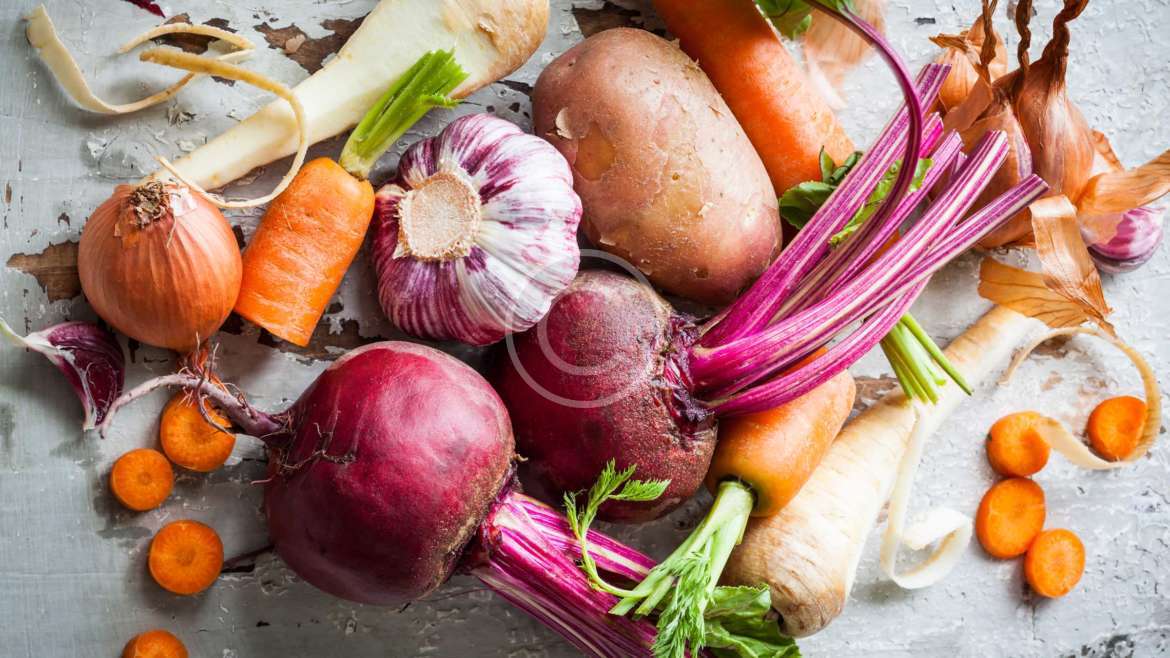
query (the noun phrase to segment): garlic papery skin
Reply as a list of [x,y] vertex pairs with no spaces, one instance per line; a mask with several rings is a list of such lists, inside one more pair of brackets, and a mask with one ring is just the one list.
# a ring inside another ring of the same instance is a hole
[[475,345],[491,344],[511,333],[527,330],[546,314],[554,298],[568,286],[577,273],[580,257],[576,234],[582,211],[581,201],[573,189],[571,169],[559,152],[544,140],[525,133],[511,123],[484,113],[456,119],[438,135],[415,143],[402,156],[396,178],[377,192],[372,244],[380,305],[394,326],[415,337],[434,340],[456,340]]
[[1161,206],[1144,206],[1119,213],[1080,217],[1081,230],[1090,254],[1101,270],[1110,273],[1125,273],[1138,268],[1150,259],[1157,250],[1163,238],[1163,222],[1166,208]]

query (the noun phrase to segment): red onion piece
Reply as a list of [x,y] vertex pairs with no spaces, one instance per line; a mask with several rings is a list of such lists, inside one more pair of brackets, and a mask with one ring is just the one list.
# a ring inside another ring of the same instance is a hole
[[83,430],[92,429],[103,420],[112,403],[123,391],[125,372],[125,360],[120,344],[111,332],[93,323],[76,321],[58,324],[23,337],[14,332],[8,324],[0,318],[0,333],[16,345],[44,355],[64,374],[81,401],[85,413]]

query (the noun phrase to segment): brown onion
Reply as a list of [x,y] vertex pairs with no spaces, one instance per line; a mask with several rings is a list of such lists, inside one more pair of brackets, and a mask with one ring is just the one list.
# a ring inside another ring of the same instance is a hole
[[1020,71],[1022,78],[1017,84],[1014,95],[1015,112],[1033,153],[1033,168],[1050,186],[1049,196],[1063,195],[1071,199],[1079,198],[1091,176],[1096,151],[1092,131],[1081,113],[1068,97],[1066,91],[1066,74],[1070,36],[1067,24],[1082,12],[1089,0],[1065,0],[1063,8],[1053,22],[1053,37],[1046,46],[1040,59],[1029,66],[1022,55],[1029,37],[1027,23],[1032,1],[1024,0],[1019,6],[1016,19],[1023,39]]
[[958,34],[941,34],[931,37],[931,41],[944,50],[936,59],[936,63],[951,66],[950,70],[939,92],[938,103],[943,114],[956,108],[965,101],[983,77],[993,82],[1008,72],[1006,45],[994,30],[990,19],[998,2],[984,0],[982,16],[977,17],[970,28]]
[[242,265],[238,244],[227,221],[217,208],[182,185],[152,179],[138,186],[118,185],[111,197],[95,210],[82,231],[78,259],[79,274],[84,294],[98,315],[119,331],[143,343],[188,352],[217,331],[232,310],[241,285]]

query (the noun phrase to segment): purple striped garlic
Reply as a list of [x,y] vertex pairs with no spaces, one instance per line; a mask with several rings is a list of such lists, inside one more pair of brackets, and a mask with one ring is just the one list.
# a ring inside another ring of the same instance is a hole
[[458,118],[435,137],[415,142],[402,156],[396,179],[377,192],[373,231],[373,253],[381,307],[394,325],[411,336],[435,340],[457,340],[476,345],[495,343],[507,334],[527,330],[546,314],[554,298],[574,280],[581,257],[575,236],[583,207],[573,188],[570,167],[557,150],[540,138],[526,134],[509,122],[484,113]]

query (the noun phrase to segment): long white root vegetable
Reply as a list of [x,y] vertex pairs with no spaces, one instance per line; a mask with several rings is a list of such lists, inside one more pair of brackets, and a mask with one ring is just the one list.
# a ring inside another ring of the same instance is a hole
[[[426,52],[453,48],[456,61],[470,75],[451,95],[460,99],[518,69],[533,54],[545,36],[549,10],[548,0],[382,0],[368,15],[332,61],[293,89],[304,106],[310,144],[341,134],[353,127],[386,89]],[[269,105],[173,164],[187,177],[207,189],[218,188],[256,168],[296,152],[296,124],[290,105],[282,99]]]
[[[828,625],[844,608],[867,537],[890,494],[918,416],[900,389],[886,396],[846,425],[815,472],[797,495],[778,515],[753,519],[724,573],[730,583],[752,584],[767,583],[771,590],[773,607],[781,614],[783,631],[795,637],[811,635]],[[1004,307],[995,307],[951,343],[945,354],[973,387],[1005,363],[1030,330],[1037,328],[1039,323]],[[919,430],[928,434],[936,430],[966,396],[950,381],[942,390],[938,403],[924,409]]]

